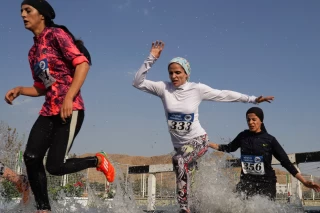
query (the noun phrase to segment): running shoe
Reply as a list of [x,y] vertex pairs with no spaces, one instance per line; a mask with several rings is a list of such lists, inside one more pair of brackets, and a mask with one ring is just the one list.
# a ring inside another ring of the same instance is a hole
[[107,181],[111,183],[112,182],[114,181],[115,177],[115,170],[113,166],[107,158],[107,156],[105,152],[99,152],[101,153],[97,153],[96,156],[101,158],[102,161],[101,162],[99,166],[97,166],[97,171],[99,171],[103,172],[106,177]]

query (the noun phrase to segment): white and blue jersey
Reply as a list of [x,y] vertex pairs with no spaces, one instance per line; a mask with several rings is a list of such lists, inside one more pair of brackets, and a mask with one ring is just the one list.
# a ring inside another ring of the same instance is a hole
[[198,83],[188,82],[176,88],[171,82],[159,81],[155,82],[146,79],[146,74],[157,59],[151,54],[150,54],[136,74],[133,82],[133,86],[141,90],[157,96],[161,98],[165,111],[168,127],[173,145],[177,149],[192,139],[200,136],[206,134],[206,131],[200,126],[198,108],[202,101],[238,102],[251,103],[255,103],[256,97],[242,94],[237,92],[226,90],[220,90],[214,89],[204,84]]

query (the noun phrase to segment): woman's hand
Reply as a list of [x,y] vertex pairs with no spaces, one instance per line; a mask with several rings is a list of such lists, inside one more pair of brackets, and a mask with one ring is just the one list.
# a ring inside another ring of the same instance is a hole
[[209,147],[213,149],[218,150],[219,149],[219,145],[211,142],[209,142]]
[[163,49],[165,45],[164,42],[160,41],[154,41],[156,42],[152,42],[152,46],[150,52],[155,58],[159,58]]
[[70,98],[67,96],[66,96],[61,107],[60,114],[60,116],[63,122],[66,123],[66,119],[71,117],[73,110],[73,102],[72,98]]
[[320,186],[319,185],[315,183],[310,181],[307,181],[303,183],[305,187],[313,189],[317,192],[320,192]]
[[274,100],[274,96],[270,96],[262,97],[264,96],[260,96],[255,100],[256,102],[257,103],[265,102],[272,103],[270,102]]
[[5,96],[5,100],[8,104],[12,105],[13,100],[17,98],[21,93],[21,87],[16,87],[12,89],[7,92]]

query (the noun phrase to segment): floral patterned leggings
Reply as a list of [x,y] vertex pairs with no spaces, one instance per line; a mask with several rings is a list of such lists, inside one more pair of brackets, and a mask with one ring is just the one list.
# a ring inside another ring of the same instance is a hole
[[188,200],[188,196],[190,192],[190,188],[192,180],[193,173],[197,167],[197,163],[196,161],[206,153],[208,149],[208,138],[206,134],[192,139],[191,141],[179,148],[175,148],[176,154],[172,158],[173,167],[175,171],[176,175],[177,187],[177,200],[180,206],[180,209],[185,211],[189,210]]

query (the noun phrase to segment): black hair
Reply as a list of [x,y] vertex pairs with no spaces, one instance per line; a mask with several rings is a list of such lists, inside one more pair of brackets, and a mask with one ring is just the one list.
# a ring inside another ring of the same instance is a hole
[[92,64],[91,59],[90,53],[89,52],[85,46],[84,47],[84,42],[80,39],[76,39],[72,33],[71,33],[67,27],[63,25],[59,25],[55,24],[52,20],[45,17],[45,25],[48,27],[54,27],[62,29],[64,31],[70,35],[73,41],[81,53],[85,54],[84,55],[88,60],[90,65]]
[[264,114],[262,109],[258,107],[251,107],[251,108],[247,110],[246,115],[251,114],[249,113],[254,113],[260,120],[262,122],[261,126],[261,130],[265,132],[267,132],[267,131],[263,122],[264,120]]
[[48,27],[53,27],[60,28],[70,35],[75,45],[76,45],[80,52],[84,54],[84,55],[88,60],[90,65],[92,64],[91,61],[91,57],[89,52],[84,45],[83,41],[79,39],[76,39],[73,34],[69,31],[67,27],[63,25],[58,25],[53,22],[53,18],[54,19],[56,15],[54,10],[52,6],[45,0],[23,0],[21,4],[22,5],[29,5],[33,7],[38,10],[40,14],[44,16],[45,20],[45,26]]

